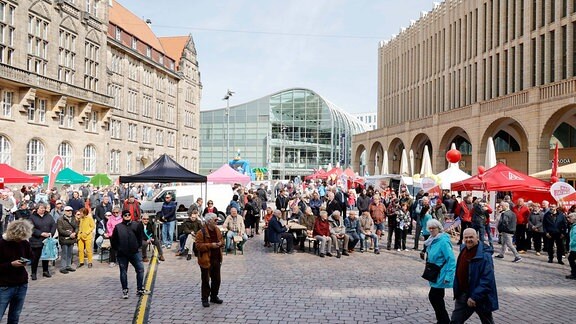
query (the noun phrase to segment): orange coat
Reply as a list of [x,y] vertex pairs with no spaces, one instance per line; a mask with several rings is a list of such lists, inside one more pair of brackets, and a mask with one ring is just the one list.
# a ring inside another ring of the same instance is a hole
[[[209,232],[205,226],[202,230],[198,231],[196,235],[196,240],[195,244],[198,251],[198,263],[201,268],[210,268],[210,258],[212,253],[220,253],[220,260],[222,259],[222,255],[221,248],[216,249],[211,247],[212,242],[209,236]],[[216,232],[218,240],[223,247],[224,243],[223,238],[220,229],[216,226]],[[207,235],[204,238],[204,232]]]

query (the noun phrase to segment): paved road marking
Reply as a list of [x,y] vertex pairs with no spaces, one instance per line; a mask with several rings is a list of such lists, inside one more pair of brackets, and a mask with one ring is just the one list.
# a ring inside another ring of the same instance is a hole
[[154,247],[153,255],[150,262],[146,276],[144,282],[144,289],[145,289],[151,292],[150,295],[146,295],[140,296],[138,304],[135,311],[133,320],[133,324],[137,324],[148,323],[149,310],[151,302],[152,293],[155,282],[157,271],[157,263],[158,265],[157,252],[156,247]]

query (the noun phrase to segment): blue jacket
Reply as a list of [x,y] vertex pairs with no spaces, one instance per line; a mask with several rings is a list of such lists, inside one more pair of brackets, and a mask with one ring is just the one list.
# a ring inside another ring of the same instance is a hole
[[177,202],[173,201],[169,201],[171,202],[164,202],[161,209],[161,215],[165,220],[167,222],[175,221],[176,220],[176,216]]
[[273,243],[277,243],[280,242],[280,234],[284,233],[288,231],[286,227],[281,224],[278,219],[274,216],[270,219],[268,226],[268,236],[269,242]]
[[420,225],[422,229],[421,231],[423,235],[430,235],[430,233],[428,230],[427,226],[427,222],[431,220],[432,218],[432,216],[428,213],[427,213],[421,218],[420,222],[421,221]]
[[568,249],[572,252],[576,252],[576,223],[575,223],[571,225],[570,236],[570,249]]
[[[469,298],[472,298],[476,302],[477,308],[485,312],[497,311],[499,307],[494,271],[493,258],[492,259],[493,250],[490,246],[480,243],[478,246],[476,256],[470,261],[469,268],[469,274],[468,278],[469,286]],[[454,291],[454,298],[458,298],[464,292],[460,290],[458,280],[455,280],[453,289]],[[465,247],[465,243],[460,246],[461,252]]]
[[442,267],[438,278],[437,283],[429,282],[430,286],[434,288],[451,288],[453,285],[455,273],[455,266],[456,262],[449,235],[445,233],[439,233],[437,238],[433,241],[431,245],[427,247],[427,251],[428,255],[427,262],[433,263]]

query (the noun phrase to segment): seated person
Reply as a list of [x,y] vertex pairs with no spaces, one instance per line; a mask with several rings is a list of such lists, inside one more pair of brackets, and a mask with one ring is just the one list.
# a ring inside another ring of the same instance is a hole
[[360,239],[359,232],[360,234],[360,225],[359,220],[357,214],[359,213],[355,210],[348,211],[348,217],[344,220],[344,224],[346,228],[346,233],[349,237],[349,243],[347,247],[348,252],[353,252],[355,247]]
[[290,232],[289,234],[287,226],[281,224],[280,220],[282,216],[282,213],[279,209],[273,212],[273,216],[270,220],[268,228],[269,232],[269,241],[275,243],[279,243],[282,239],[286,240],[287,244],[286,252],[291,254],[293,251],[293,243],[294,237]]
[[269,222],[273,216],[273,211],[271,207],[267,207],[266,210],[266,212],[264,216],[264,223],[265,221],[264,228],[264,246],[266,247],[271,247],[268,235],[268,232]]
[[195,241],[196,233],[201,230],[202,226],[202,222],[198,219],[199,213],[197,209],[191,211],[189,218],[184,221],[181,226],[182,229],[182,233],[179,237],[180,247],[175,256],[181,256],[186,255],[188,260],[190,260],[192,255],[193,245]]
[[295,205],[291,207],[291,213],[289,219],[290,221],[294,221],[299,222],[299,221],[303,214],[298,205]]
[[186,212],[188,211],[188,207],[187,209],[184,204],[180,204],[177,209],[176,212]]
[[[330,227],[330,232],[332,240],[333,245],[336,250],[337,255],[336,256],[338,259],[342,255],[348,256],[349,254],[346,248],[343,248],[348,246],[349,242],[349,237],[346,233],[346,228],[341,218],[340,211],[334,211],[329,219]],[[340,244],[340,240],[344,240],[342,244]]]
[[226,217],[223,227],[227,231],[226,238],[226,248],[228,252],[231,251],[231,244],[234,240],[234,236],[239,236],[242,238],[242,242],[239,242],[237,246],[240,251],[242,251],[243,246],[248,239],[245,228],[244,221],[242,216],[238,214],[238,210],[234,207],[230,207],[230,215]]
[[143,262],[148,262],[149,260],[147,256],[148,245],[153,244],[156,248],[158,252],[158,258],[160,261],[164,261],[163,253],[160,240],[157,239],[155,235],[155,225],[151,222],[148,214],[143,214],[141,220],[143,227],[143,232],[142,239],[143,237],[142,252]]
[[331,242],[332,240],[330,232],[330,224],[328,220],[328,213],[325,211],[321,211],[320,216],[316,218],[314,225],[313,231],[313,235],[318,242],[319,246],[319,254],[322,258],[325,256],[332,257],[331,250],[332,245]]
[[360,228],[360,233],[361,245],[360,252],[363,252],[368,249],[368,243],[367,238],[371,238],[373,242],[374,248],[375,246],[374,253],[376,254],[380,254],[378,247],[378,237],[375,233],[374,228],[374,223],[372,218],[369,212],[365,211],[361,215],[359,223],[360,223],[359,230]]
[[313,213],[311,207],[306,207],[304,214],[300,217],[300,224],[306,227],[306,229],[302,231],[301,230],[301,235],[299,238],[300,246],[300,250],[304,252],[304,243],[306,239],[306,237],[313,237],[313,232],[314,224],[316,217]]

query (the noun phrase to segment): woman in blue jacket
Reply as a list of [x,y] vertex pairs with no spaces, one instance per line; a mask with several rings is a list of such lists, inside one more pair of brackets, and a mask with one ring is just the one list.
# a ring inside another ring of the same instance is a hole
[[427,262],[435,264],[441,267],[440,273],[436,282],[429,281],[430,288],[429,295],[429,300],[435,312],[437,323],[450,323],[450,319],[445,307],[444,296],[445,298],[445,289],[453,286],[456,264],[455,257],[452,249],[452,245],[449,235],[443,232],[443,226],[438,220],[432,219],[426,223],[426,230],[430,232],[430,236],[424,243],[427,254]]

